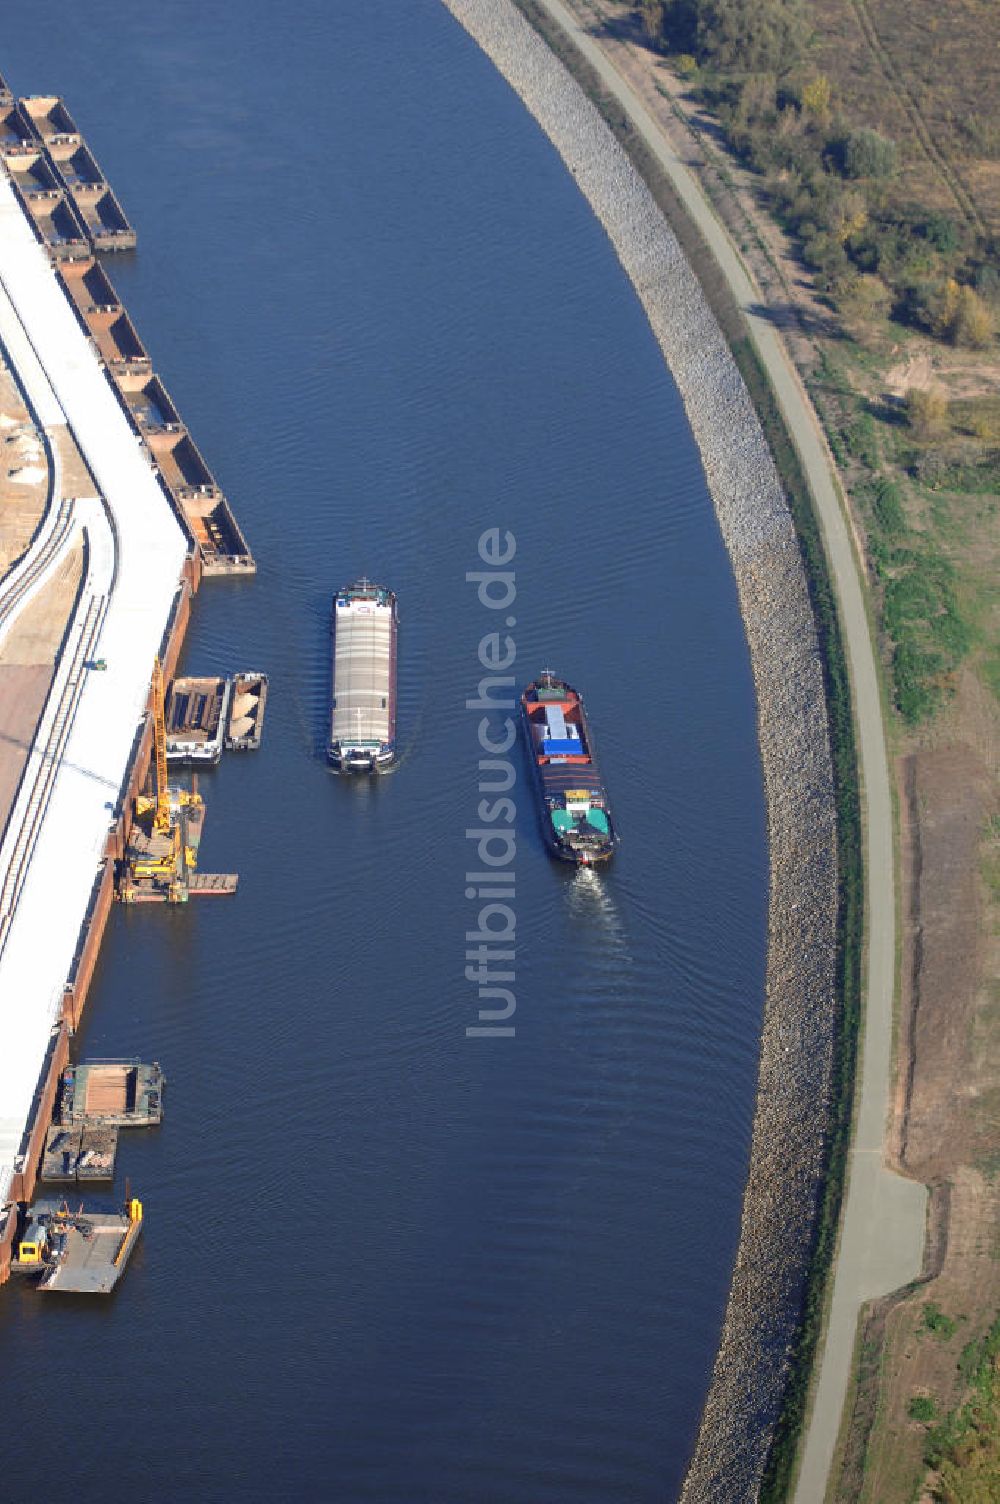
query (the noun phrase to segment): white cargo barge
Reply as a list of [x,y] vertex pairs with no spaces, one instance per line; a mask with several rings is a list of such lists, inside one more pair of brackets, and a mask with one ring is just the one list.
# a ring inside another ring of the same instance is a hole
[[328,758],[339,771],[381,772],[390,767],[396,756],[396,680],[397,604],[394,592],[363,578],[337,593],[333,602],[332,702]]

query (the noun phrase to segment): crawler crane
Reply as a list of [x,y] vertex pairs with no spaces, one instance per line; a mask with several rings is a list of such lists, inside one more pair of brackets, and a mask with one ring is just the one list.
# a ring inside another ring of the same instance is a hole
[[138,901],[143,887],[152,887],[161,899],[165,887],[167,902],[186,903],[189,893],[188,878],[197,861],[197,838],[192,840],[192,825],[200,832],[203,802],[196,786],[190,790],[169,787],[167,780],[165,704],[162,668],[158,657],[153,664],[152,689],[154,795],[140,794],[135,801],[135,823],[125,861],[121,895],[124,901]]

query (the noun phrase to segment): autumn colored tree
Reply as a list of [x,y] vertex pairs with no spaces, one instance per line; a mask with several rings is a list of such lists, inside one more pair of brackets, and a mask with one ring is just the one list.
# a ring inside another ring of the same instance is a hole
[[926,388],[911,388],[906,395],[906,410],[908,422],[916,435],[921,438],[930,438],[941,432],[944,426],[947,414],[947,401],[943,392],[937,386]]

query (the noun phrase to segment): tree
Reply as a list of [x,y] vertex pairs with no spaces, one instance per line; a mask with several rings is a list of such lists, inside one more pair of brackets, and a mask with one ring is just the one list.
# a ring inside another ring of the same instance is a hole
[[894,142],[873,129],[863,127],[849,133],[844,145],[844,164],[847,175],[853,178],[865,178],[884,179],[893,175],[897,165],[897,149]]
[[697,40],[699,61],[726,73],[745,74],[772,74],[781,78],[798,64],[806,43],[808,33],[799,0],[700,0],[697,9]]
[[922,438],[929,438],[940,432],[944,426],[948,405],[944,393],[937,387],[912,388],[907,391],[905,401],[908,422],[916,435]]
[[660,30],[663,43],[673,53],[692,54],[696,48],[698,0],[662,0]]
[[994,319],[991,309],[972,287],[962,286],[959,290],[955,309],[949,331],[951,338],[956,345],[977,349],[985,348],[991,343],[994,333]]
[[864,230],[868,221],[868,209],[864,194],[857,189],[848,189],[840,194],[836,204],[836,221],[835,232],[840,242],[844,243]]
[[865,273],[850,279],[842,288],[837,298],[838,311],[847,322],[868,329],[886,318],[892,306],[892,295],[882,278],[875,274]]
[[802,111],[819,125],[824,127],[829,123],[831,112],[831,85],[826,75],[821,73],[804,86],[802,93]]
[[642,0],[641,9],[643,28],[647,42],[654,46],[660,45],[663,40],[665,9],[664,0]]

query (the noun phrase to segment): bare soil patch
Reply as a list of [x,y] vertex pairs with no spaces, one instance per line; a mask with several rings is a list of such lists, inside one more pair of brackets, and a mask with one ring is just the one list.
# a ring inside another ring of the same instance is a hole
[[4,830],[51,680],[53,666],[35,665],[8,666],[0,664],[0,834]]
[[901,1088],[896,1147],[901,1167],[927,1183],[949,1176],[961,1165],[971,1163],[981,1150],[970,1105],[978,1091],[1000,1083],[999,1061],[986,1061],[981,1050],[973,1051],[973,1025],[984,956],[978,851],[990,803],[989,772],[970,747],[958,746],[914,753],[902,760],[900,779],[902,833],[908,858],[905,882],[905,918],[909,964],[904,970],[904,1001],[900,1034]]
[[915,340],[905,356],[887,367],[882,380],[882,390],[892,397],[903,398],[909,390],[938,387],[944,390],[951,399],[964,399],[994,395],[1000,388],[1000,365],[988,358],[971,359],[956,352],[949,351],[936,342]]
[[0,647],[0,665],[45,665],[51,668],[66,629],[82,576],[83,560],[83,547],[79,537],[63,558],[52,577],[14,624]]
[[0,576],[23,553],[44,512],[48,486],[48,467],[42,442],[34,427],[18,388],[6,366],[0,353]]

